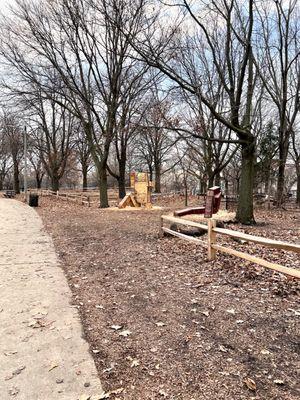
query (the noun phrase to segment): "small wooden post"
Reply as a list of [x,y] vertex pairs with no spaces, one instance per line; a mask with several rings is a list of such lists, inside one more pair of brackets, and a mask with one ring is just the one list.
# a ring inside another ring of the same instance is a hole
[[57,191],[56,193],[57,199],[59,196],[59,191]]
[[208,220],[208,258],[210,262],[216,258],[216,250],[212,248],[212,245],[216,243],[216,234],[213,230],[215,227],[216,229],[216,220],[215,220],[211,218],[209,219]]

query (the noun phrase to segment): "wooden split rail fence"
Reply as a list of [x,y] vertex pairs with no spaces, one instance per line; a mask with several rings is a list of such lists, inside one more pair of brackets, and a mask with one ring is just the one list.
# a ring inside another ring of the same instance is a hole
[[31,190],[28,192],[39,194],[41,197],[46,196],[53,196],[60,199],[67,201],[70,201],[79,204],[83,205],[87,205],[89,207],[93,204],[99,204],[99,200],[94,201],[91,200],[91,196],[87,195],[83,193],[73,193],[54,191],[47,189],[42,189],[40,190]]
[[[293,244],[285,242],[268,239],[263,237],[255,236],[228,229],[220,228],[216,227],[216,220],[212,219],[207,219],[207,225],[196,222],[170,216],[161,216],[160,234],[161,238],[165,232],[166,233],[197,244],[207,248],[208,258],[211,261],[215,259],[217,251],[241,258],[248,261],[290,276],[296,278],[300,279],[300,270],[283,266],[243,252],[217,244],[217,234],[224,235],[233,238],[255,243],[272,248],[286,250],[300,254],[300,244]],[[207,241],[178,232],[164,226],[164,222],[196,228],[206,231],[208,235],[207,237]]]

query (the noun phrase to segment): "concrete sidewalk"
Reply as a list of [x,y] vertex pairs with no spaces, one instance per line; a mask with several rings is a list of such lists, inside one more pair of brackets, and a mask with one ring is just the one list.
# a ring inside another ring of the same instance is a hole
[[0,362],[0,400],[9,400],[14,398],[20,400],[69,400],[102,398],[102,390],[93,360],[89,352],[87,343],[82,337],[82,329],[77,309],[70,305],[71,293],[62,270],[58,264],[51,238],[44,232],[41,220],[35,210],[16,200],[0,199]]

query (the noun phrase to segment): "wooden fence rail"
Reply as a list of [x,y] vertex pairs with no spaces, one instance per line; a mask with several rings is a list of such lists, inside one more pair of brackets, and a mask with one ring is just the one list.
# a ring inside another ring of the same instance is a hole
[[[254,256],[247,253],[222,246],[217,244],[217,234],[219,234],[255,243],[272,248],[294,252],[300,255],[300,244],[294,244],[286,242],[278,241],[262,237],[246,234],[242,232],[216,227],[216,220],[212,219],[207,219],[207,225],[184,219],[170,216],[161,216],[160,231],[160,236],[166,233],[194,243],[206,248],[207,248],[208,258],[211,261],[215,259],[217,251],[244,259],[270,269],[277,271],[295,278],[300,279],[300,270],[283,266],[275,263],[270,262],[259,257]],[[208,235],[206,241],[178,232],[164,226],[164,222],[166,222],[195,228],[206,231]]]
[[61,192],[57,191],[57,192],[47,189],[37,189],[35,190],[29,190],[29,193],[36,193],[40,195],[41,197],[46,196],[53,196],[60,199],[77,203],[82,205],[86,205],[89,207],[93,204],[100,203],[97,201],[91,201],[91,200],[90,196],[83,193],[75,193]]

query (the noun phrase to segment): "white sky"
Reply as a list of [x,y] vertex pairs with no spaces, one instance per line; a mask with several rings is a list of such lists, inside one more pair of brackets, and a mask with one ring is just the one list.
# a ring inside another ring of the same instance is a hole
[[5,12],[5,10],[7,6],[8,5],[12,5],[14,2],[14,0],[0,0],[0,8],[1,12]]

